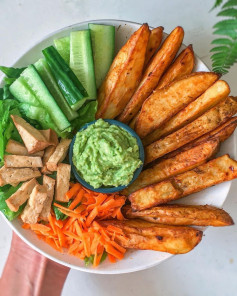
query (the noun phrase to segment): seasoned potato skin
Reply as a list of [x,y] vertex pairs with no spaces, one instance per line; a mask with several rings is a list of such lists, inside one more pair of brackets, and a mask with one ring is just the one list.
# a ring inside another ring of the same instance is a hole
[[150,208],[157,205],[164,204],[170,201],[179,199],[180,198],[202,190],[217,184],[237,178],[237,161],[233,160],[227,155],[223,155],[191,170],[171,178],[168,180],[145,187],[136,191],[129,195],[129,199],[133,210],[141,210]]
[[150,168],[144,170],[132,184],[126,188],[120,193],[127,196],[133,192],[137,190],[147,186],[155,183],[160,182],[168,178],[181,173],[189,170],[205,162],[213,156],[217,152],[219,145],[219,140],[209,140],[211,141],[204,142],[199,145],[194,147],[189,150],[180,153],[173,157],[173,158],[161,160],[161,161]]
[[143,144],[146,146],[159,139],[162,137],[166,136],[175,131],[181,128],[196,119],[204,113],[225,99],[226,99],[230,92],[229,86],[226,82],[222,80],[218,80],[204,92],[204,93],[175,115],[167,122],[159,128],[153,131],[153,132],[143,139]]
[[132,118],[137,114],[141,107],[143,103],[156,87],[162,75],[171,63],[179,49],[181,45],[183,40],[184,32],[182,27],[176,27],[165,40],[161,47],[152,59],[149,65],[146,69],[144,73],[140,83],[134,94],[122,113],[118,118],[118,120],[128,124]]
[[166,71],[159,82],[157,88],[155,89],[160,89],[164,87],[175,80],[187,75],[191,74],[195,64],[195,59],[193,50],[192,45],[190,45],[185,49],[183,50]]
[[121,113],[133,94],[141,78],[143,70],[144,64],[147,45],[150,34],[150,31],[147,24],[143,24],[130,38],[127,42],[121,49],[115,58],[106,77],[99,90],[98,95],[98,109],[96,114],[96,118],[102,118],[111,119],[116,117]]
[[189,143],[182,147],[170,153],[166,154],[162,159],[171,158],[180,153],[190,149],[191,148],[201,144],[202,143],[212,139],[215,140],[219,141],[221,143],[223,142],[230,137],[233,133],[237,125],[237,117],[232,117],[226,122],[218,127],[214,130]]
[[167,225],[176,225],[183,226],[187,225],[200,226],[213,226],[217,227],[233,225],[234,223],[232,219],[229,214],[222,209],[207,205],[190,205],[173,204],[169,205],[162,205],[145,210],[141,211],[133,211],[131,207],[127,206],[123,207],[123,212],[126,218],[130,219],[134,219],[138,218],[150,222],[155,223],[159,223]]
[[101,221],[100,224],[105,227],[109,225],[115,226],[123,230],[124,233],[127,238],[120,236],[116,236],[116,241],[124,247],[129,248],[147,250],[152,250],[171,253],[172,254],[182,254],[186,253],[190,251],[201,241],[202,237],[202,231],[190,227],[180,226],[170,226],[159,224],[151,223],[137,219],[135,220],[127,220],[121,221],[115,220]]
[[140,137],[143,138],[158,128],[193,101],[199,96],[218,79],[219,76],[215,73],[211,72],[198,72],[194,73],[175,81],[166,87],[159,90],[155,90],[146,100],[143,104],[140,112],[135,124],[135,130]]
[[149,163],[161,157],[170,152],[175,150],[213,130],[224,123],[230,118],[237,112],[237,99],[232,97],[228,97],[227,99],[221,102],[198,118],[192,122],[180,129],[164,138],[161,139],[149,145],[145,149],[145,157],[146,155],[145,164]]
[[163,33],[164,28],[161,26],[158,27],[153,29],[152,28],[151,33],[148,42],[146,51],[146,55],[145,59],[144,68],[145,68],[151,59],[152,57],[158,49],[162,41]]

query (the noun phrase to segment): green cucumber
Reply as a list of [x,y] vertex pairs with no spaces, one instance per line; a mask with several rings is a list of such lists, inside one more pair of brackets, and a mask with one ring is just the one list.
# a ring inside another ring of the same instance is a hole
[[95,71],[96,83],[97,88],[99,88],[106,76],[108,72],[114,58],[115,42],[115,27],[108,25],[92,24],[88,25],[91,35],[92,46],[93,54]]
[[70,66],[73,71],[81,82],[85,88],[88,94],[89,98],[96,98],[97,93],[96,92],[96,85],[94,67],[92,49],[90,35],[90,30],[84,30],[80,31],[71,32],[70,37]]
[[37,61],[34,65],[36,69],[41,77],[41,78],[52,95],[60,108],[70,122],[71,121],[79,116],[77,112],[72,110],[64,97],[61,92],[58,86],[52,73],[50,68],[45,59],[41,58],[41,59]]
[[73,110],[77,110],[83,106],[87,102],[92,100],[88,98],[88,95],[85,89],[78,79],[74,73],[64,60],[53,46],[50,46],[42,51],[56,81],[65,98],[70,106]]
[[50,93],[33,65],[29,65],[21,74],[21,77],[23,77],[27,84],[31,89],[33,93],[39,102],[46,110],[50,115],[52,119],[60,131],[64,130],[70,126],[70,123],[59,107]]
[[26,103],[37,107],[41,107],[40,103],[39,102],[31,90],[28,86],[26,82],[23,77],[20,76],[20,77],[13,82],[10,87],[10,91],[13,96],[20,102],[22,103]]
[[62,57],[69,66],[70,60],[70,37],[68,36],[66,37],[54,40],[54,44],[57,50]]

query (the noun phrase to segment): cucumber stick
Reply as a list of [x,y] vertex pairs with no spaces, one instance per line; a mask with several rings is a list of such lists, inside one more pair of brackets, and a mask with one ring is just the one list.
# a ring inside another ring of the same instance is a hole
[[114,58],[115,42],[115,26],[106,25],[94,24],[89,24],[89,28],[91,36],[92,48],[93,52],[94,64],[95,71],[96,83],[97,88],[99,88],[106,76],[108,72]]
[[52,119],[60,131],[64,130],[70,126],[70,123],[57,104],[47,88],[33,65],[29,65],[21,74],[21,76],[26,82],[41,105],[50,115]]
[[41,106],[39,102],[23,78],[21,76],[13,82],[9,88],[11,93],[19,102],[24,103],[38,107],[42,107]]
[[88,30],[79,31],[71,32],[70,37],[70,66],[73,71],[76,75],[79,80],[85,88],[89,96],[87,97],[95,99],[97,94],[96,93],[96,85],[94,67],[92,49],[90,35],[90,31]]
[[65,115],[69,121],[70,121],[78,117],[78,113],[77,112],[72,110],[64,97],[61,92],[55,80],[50,68],[45,59],[41,58],[41,59],[37,61],[34,65],[36,69],[41,77],[41,78],[50,92],[57,103],[61,110]]
[[81,108],[84,104],[91,100],[88,98],[88,94],[87,92],[75,74],[69,66],[64,60],[58,52],[53,46],[49,46],[42,51],[44,56],[59,87],[62,93],[70,106],[73,110],[77,110]]
[[54,40],[54,44],[57,50],[62,57],[69,66],[70,60],[70,37],[68,36],[66,37]]

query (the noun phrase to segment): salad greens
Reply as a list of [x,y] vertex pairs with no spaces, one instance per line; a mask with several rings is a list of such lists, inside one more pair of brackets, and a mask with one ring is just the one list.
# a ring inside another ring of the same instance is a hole
[[16,68],[10,67],[0,66],[0,70],[9,78],[15,78],[15,79],[19,77],[21,73],[26,69],[24,68]]
[[[65,220],[68,216],[62,213],[59,208],[53,205],[53,209],[55,214],[56,220]],[[72,201],[66,202],[58,202],[57,200],[57,203],[65,207],[69,207]]]
[[21,184],[19,184],[19,185],[15,187],[8,185],[6,185],[2,187],[0,187],[0,209],[6,217],[7,219],[11,221],[19,215],[23,210],[25,206],[25,204],[24,204],[20,206],[18,211],[16,212],[11,211],[8,207],[5,201],[7,199],[13,194],[20,188]]
[[[85,266],[89,266],[89,265],[93,264],[94,259],[94,255],[89,256],[91,257],[85,257],[84,262],[85,262]],[[100,261],[100,265],[107,257],[107,253],[108,252],[104,251]]]

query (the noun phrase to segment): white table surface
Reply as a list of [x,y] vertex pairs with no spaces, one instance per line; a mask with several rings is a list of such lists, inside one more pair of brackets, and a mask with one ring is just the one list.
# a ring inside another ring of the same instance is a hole
[[[207,1],[173,0],[166,1],[156,0],[77,0],[0,0],[0,65],[10,65],[32,45],[47,34],[53,31],[68,25],[86,20],[101,19],[121,19],[141,22],[147,22],[152,26],[164,25],[166,32],[170,32],[176,25],[184,26],[185,32],[184,44],[192,43],[195,51],[207,65],[211,66],[209,50],[212,37],[212,26],[217,21],[216,17],[217,11],[209,12],[214,0]],[[178,296],[198,296],[202,295],[229,296],[237,295],[237,225],[225,228],[210,228],[206,231],[202,242],[195,250],[188,254],[177,256],[151,269],[130,274],[109,276],[89,274],[73,270],[69,274],[62,295],[110,296],[124,295],[128,296],[132,295],[143,296],[147,295]],[[5,263],[9,250],[11,238],[11,230],[0,216],[0,275]],[[237,222],[237,181],[234,181],[224,207]],[[232,94],[237,94],[237,65],[235,65],[228,75],[224,77],[231,86]]]

